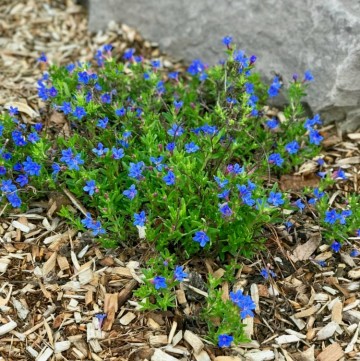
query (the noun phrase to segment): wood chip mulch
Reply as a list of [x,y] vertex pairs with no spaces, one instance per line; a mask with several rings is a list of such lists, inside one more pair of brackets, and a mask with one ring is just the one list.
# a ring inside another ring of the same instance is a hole
[[[255,318],[245,318],[247,335],[254,341],[226,350],[220,350],[206,340],[196,319],[201,303],[207,295],[206,289],[191,285],[192,297],[186,285],[176,292],[179,308],[170,312],[138,312],[139,302],[131,294],[141,281],[141,269],[152,250],[144,243],[135,248],[103,249],[86,234],[80,234],[55,214],[61,202],[57,195],[46,202],[34,203],[26,214],[13,214],[0,220],[0,360],[96,360],[131,360],[174,361],[178,360],[215,361],[265,360],[312,361],[360,360],[360,259],[349,255],[352,248],[360,249],[360,237],[352,237],[339,253],[331,252],[329,246],[321,242],[321,228],[312,221],[311,214],[305,214],[301,220],[293,219],[301,225],[299,232],[284,228],[269,228],[267,250],[252,260],[239,260],[241,267],[237,274],[234,289],[243,289],[251,295],[257,306]],[[127,47],[134,47],[147,58],[162,57],[155,45],[145,41],[131,28],[112,23],[105,33],[88,34],[85,10],[69,1],[18,1],[3,0],[0,5],[0,107],[19,102],[24,104],[22,115],[30,117],[37,113],[47,118],[36,95],[36,82],[42,72],[36,59],[44,52],[51,62],[66,64],[78,60],[89,61],[100,46],[109,43],[114,45],[115,56],[120,56]],[[321,130],[326,137],[322,156],[325,161],[324,169],[335,171],[342,167],[349,179],[336,184],[330,203],[336,204],[336,195],[348,192],[359,192],[360,158],[360,132],[341,137],[332,125]],[[296,192],[303,185],[316,186],[319,178],[313,175],[319,171],[317,163],[310,160],[300,167],[298,173],[280,178],[280,188]],[[220,278],[225,270],[213,260],[192,260],[187,266],[201,279],[208,272]],[[278,277],[265,280],[259,273],[266,267],[274,271]],[[225,280],[222,285],[225,298],[231,290]],[[79,206],[69,197],[64,197],[75,209]],[[174,66],[171,59],[164,57],[164,61],[169,67]],[[281,112],[267,108],[268,115],[275,111],[280,120]],[[319,261],[326,261],[326,267],[319,266]],[[104,313],[108,316],[103,321],[99,315]]]

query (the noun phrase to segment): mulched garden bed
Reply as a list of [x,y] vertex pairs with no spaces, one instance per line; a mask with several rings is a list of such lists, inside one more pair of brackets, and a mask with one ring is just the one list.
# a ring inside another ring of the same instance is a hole
[[[64,194],[49,194],[43,202],[34,203],[25,214],[14,213],[0,221],[0,360],[154,360],[236,361],[243,360],[330,361],[360,359],[359,333],[360,327],[360,275],[359,258],[348,255],[354,247],[360,249],[360,237],[355,237],[337,253],[332,252],[329,246],[321,243],[321,229],[310,212],[292,220],[297,224],[296,233],[292,229],[269,227],[266,250],[252,260],[238,259],[240,266],[233,289],[242,289],[249,293],[257,306],[255,318],[245,318],[247,335],[254,341],[231,349],[222,350],[207,342],[197,318],[207,293],[201,281],[208,272],[219,278],[225,273],[220,263],[210,259],[193,259],[186,265],[194,271],[194,277],[176,292],[178,307],[172,312],[139,312],[139,302],[131,296],[141,280],[141,268],[154,253],[151,244],[144,243],[135,248],[102,249],[88,234],[80,234],[56,214],[62,204],[68,204],[80,212],[84,211],[68,191]],[[126,48],[133,47],[146,58],[161,58],[167,68],[180,68],[184,66],[162,55],[155,45],[143,40],[133,29],[113,23],[105,33],[88,34],[85,10],[69,1],[4,1],[0,6],[0,105],[5,108],[18,103],[24,122],[39,113],[50,128],[65,133],[67,124],[61,116],[43,107],[36,94],[36,81],[41,75],[41,67],[36,60],[43,51],[51,62],[63,64],[79,60],[88,62],[99,47],[108,43],[113,44],[115,56],[120,57]],[[336,170],[340,167],[345,170],[348,180],[336,184],[330,202],[336,202],[336,193],[359,192],[360,158],[360,132],[343,137],[337,134],[334,126],[327,126],[320,131],[326,137],[322,154],[325,164],[322,170]],[[282,177],[279,181],[282,189],[296,191],[305,185],[316,186],[319,180],[317,162],[309,161],[302,166],[297,174]],[[261,269],[268,267],[277,274],[276,278],[263,279]],[[229,297],[230,285],[224,281],[222,287],[225,297]],[[281,112],[268,108],[264,111],[282,118]],[[102,312],[108,314],[103,323],[99,317]]]

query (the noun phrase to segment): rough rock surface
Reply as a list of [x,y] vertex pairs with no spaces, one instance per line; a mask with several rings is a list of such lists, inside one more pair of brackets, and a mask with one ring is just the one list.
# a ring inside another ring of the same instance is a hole
[[162,0],[89,0],[89,10],[90,30],[104,29],[110,20],[116,20],[138,28],[145,38],[159,43],[161,48],[172,55],[189,60],[199,58],[209,63],[215,63],[222,55],[221,38],[226,35],[232,35],[241,48],[249,54],[256,54],[258,58],[258,70],[268,78],[272,78],[275,72],[281,74],[284,79],[291,79],[293,72],[301,73],[310,68],[316,80],[311,87],[307,101],[313,113],[320,111],[325,121],[336,121],[344,131],[353,131],[360,126],[360,2],[356,0],[305,0],[299,1],[277,0],[196,0],[169,1]]

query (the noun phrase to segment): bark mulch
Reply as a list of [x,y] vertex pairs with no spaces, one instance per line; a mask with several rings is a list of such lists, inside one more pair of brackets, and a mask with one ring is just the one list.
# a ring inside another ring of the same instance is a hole
[[[144,243],[135,248],[103,249],[87,234],[80,234],[56,214],[61,204],[67,203],[75,209],[81,208],[68,191],[63,195],[52,194],[47,201],[32,204],[28,212],[23,214],[15,213],[0,219],[0,360],[96,360],[132,360],[172,361],[181,360],[211,361],[268,360],[321,361],[360,360],[359,332],[360,328],[360,258],[349,257],[350,250],[360,247],[360,237],[351,237],[338,254],[321,241],[321,229],[310,211],[291,221],[297,224],[296,232],[281,226],[268,229],[267,250],[251,260],[240,259],[234,290],[241,289],[250,294],[257,305],[255,318],[245,318],[247,335],[254,341],[226,350],[220,350],[205,339],[197,316],[208,293],[201,286],[201,282],[190,284],[191,294],[186,284],[176,292],[178,306],[176,310],[165,312],[139,312],[139,301],[132,296],[132,292],[141,282],[141,268],[152,253],[151,245]],[[44,120],[51,119],[62,126],[62,121],[44,109],[36,94],[36,80],[42,75],[37,59],[43,51],[51,62],[66,64],[77,60],[89,61],[100,46],[109,43],[113,44],[115,56],[120,56],[127,47],[134,47],[147,58],[162,57],[167,67],[182,67],[160,53],[155,44],[145,41],[131,28],[112,23],[104,33],[88,34],[85,10],[69,1],[19,1],[3,0],[0,5],[0,107],[21,103],[20,110],[24,119],[40,114]],[[330,203],[337,205],[337,196],[349,192],[359,192],[360,158],[360,132],[343,137],[336,132],[335,126],[327,126],[321,130],[326,137],[322,156],[325,161],[324,169],[336,171],[340,167],[345,170],[349,180],[336,183]],[[282,189],[297,191],[305,185],[316,186],[319,180],[315,174],[319,169],[316,161],[307,161],[296,174],[283,177],[279,180]],[[216,277],[222,277],[224,271],[221,264],[209,259],[195,259],[186,265],[202,280],[209,271]],[[278,277],[265,280],[260,274],[261,269],[266,267],[274,271]],[[221,285],[225,297],[229,297],[230,286],[225,280]],[[273,109],[265,109],[267,113],[277,115],[281,121],[282,113]],[[105,312],[108,316],[102,323],[97,316]],[[321,267],[318,261],[326,261],[326,266]]]

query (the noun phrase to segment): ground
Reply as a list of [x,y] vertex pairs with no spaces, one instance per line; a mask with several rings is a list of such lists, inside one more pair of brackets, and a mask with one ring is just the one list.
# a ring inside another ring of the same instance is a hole
[[[360,348],[358,337],[360,326],[360,277],[359,258],[348,255],[354,246],[359,248],[359,238],[354,237],[337,253],[331,252],[329,245],[321,244],[321,230],[310,214],[305,214],[299,219],[293,219],[301,226],[296,233],[282,228],[268,228],[267,249],[252,260],[244,259],[238,260],[241,265],[234,288],[243,289],[251,295],[257,306],[255,318],[246,318],[246,332],[253,342],[228,349],[220,349],[208,342],[196,317],[207,294],[195,284],[195,297],[189,297],[189,291],[182,289],[177,291],[178,308],[172,312],[139,312],[137,300],[131,294],[140,282],[141,266],[153,251],[149,244],[143,243],[135,248],[103,249],[90,237],[71,228],[55,214],[60,205],[66,202],[76,208],[80,208],[70,194],[49,194],[43,202],[34,203],[26,214],[14,213],[7,217],[2,216],[0,230],[0,360],[170,360],[215,360],[219,361],[260,360],[330,361],[360,359]],[[160,53],[155,44],[145,41],[133,30],[123,25],[111,24],[106,32],[91,35],[87,31],[86,15],[83,8],[68,1],[3,0],[0,9],[0,107],[7,108],[10,104],[23,103],[19,106],[24,121],[37,114],[55,130],[66,132],[66,124],[61,116],[43,107],[36,96],[36,80],[40,77],[41,67],[36,60],[42,52],[46,53],[50,62],[65,64],[79,60],[91,60],[96,50],[104,44],[111,43],[118,58],[127,47],[134,47],[147,58],[161,57],[167,67],[183,67]],[[325,138],[323,154],[328,169],[337,169],[340,165],[346,172],[349,180],[338,183],[334,192],[358,191],[360,132],[343,137],[337,134],[335,125],[321,129]],[[280,180],[282,189],[298,190],[303,185],[315,186],[318,181],[316,163],[307,161],[297,175],[290,175]],[[208,271],[220,278],[224,270],[219,262],[208,259],[194,259],[187,265],[203,278]],[[278,277],[266,280],[260,274],[260,269],[270,266]],[[101,328],[95,314],[103,312],[108,315]],[[229,296],[229,285],[223,281],[224,298]],[[319,267],[318,260],[326,261],[326,267]],[[279,110],[265,109],[270,114]]]

